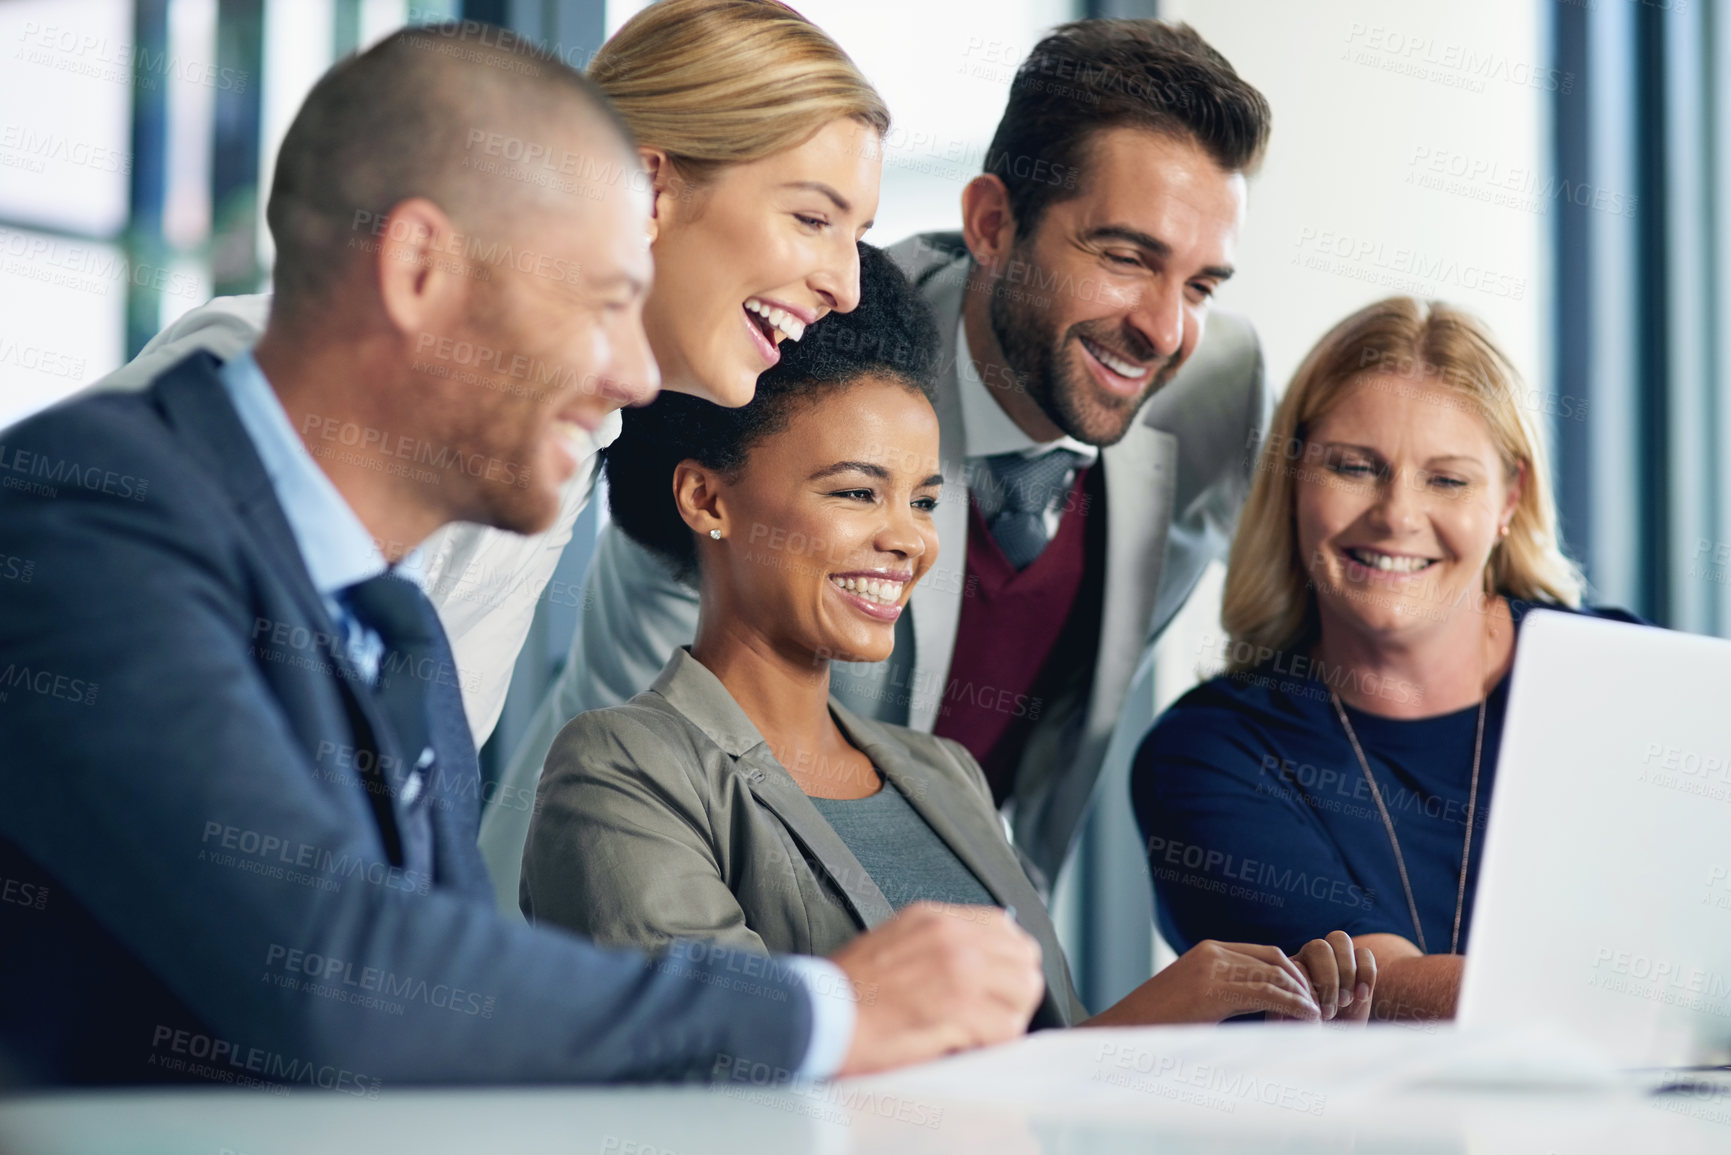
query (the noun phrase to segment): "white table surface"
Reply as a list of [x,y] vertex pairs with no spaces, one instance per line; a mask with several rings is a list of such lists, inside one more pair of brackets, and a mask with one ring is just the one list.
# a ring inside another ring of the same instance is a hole
[[[864,1080],[800,1089],[734,1084],[725,1087],[553,1089],[380,1089],[370,1097],[307,1089],[242,1090],[228,1087],[19,1095],[0,1098],[0,1155],[360,1155],[519,1152],[680,1155],[980,1152],[995,1155],[1098,1152],[1441,1153],[1562,1155],[1731,1153],[1731,1077],[1698,1092],[1655,1096],[1645,1091],[1656,1079],[1550,1059],[1555,1049],[1544,1039],[1490,1049],[1448,1035],[1418,1036],[1409,1031],[1336,1032],[1280,1027],[1269,1029],[1158,1028],[1150,1030],[1045,1032],[1012,1045]],[[1458,1085],[1463,1073],[1498,1087]]]
[[296,1092],[280,1097],[250,1091],[211,1090],[37,1096],[0,1101],[0,1149],[11,1155],[189,1155],[381,1155],[387,1153],[593,1152],[602,1155],[695,1155],[701,1153],[983,1152],[998,1155],[1044,1152],[1190,1152],[1517,1153],[1716,1153],[1731,1151],[1731,1111],[1723,1099],[1690,1116],[1690,1100],[1578,1094],[1410,1094],[1313,1117],[1250,1120],[1198,1107],[1191,1117],[1096,1111],[1085,1116],[1045,1107],[1017,1110],[941,1101],[935,1127],[880,1117],[870,1109],[784,1092],[741,1098],[706,1090],[386,1091],[374,1102],[330,1093]]

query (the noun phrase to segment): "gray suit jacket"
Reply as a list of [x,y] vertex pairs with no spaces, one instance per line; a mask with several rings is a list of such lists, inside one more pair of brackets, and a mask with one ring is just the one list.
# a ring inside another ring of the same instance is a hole
[[[680,647],[650,689],[621,706],[581,714],[560,732],[547,761],[522,863],[521,908],[535,922],[551,922],[604,944],[656,948],[676,939],[701,939],[762,952],[827,955],[894,914],[886,895],[767,747],[765,740],[719,679]],[[1033,1024],[1064,1027],[1084,1018],[1055,929],[1001,827],[982,770],[965,749],[953,741],[864,720],[831,699],[838,725],[1002,905],[1016,907],[1019,921],[1041,944],[1048,990]]]
[[[1248,485],[1254,448],[1271,410],[1259,344],[1248,322],[1217,312],[1190,361],[1146,405],[1123,440],[1104,450],[1107,537],[1102,626],[1090,691],[1085,697],[1048,703],[1018,765],[1008,812],[1016,845],[1046,880],[1055,877],[1077,833],[1131,681],[1211,559],[1225,556]],[[943,548],[935,566],[915,589],[891,659],[874,665],[837,665],[831,691],[856,714],[925,731],[932,729],[947,679],[962,602],[969,507],[955,341],[968,265],[958,234],[925,234],[890,249],[934,311],[945,349],[935,393],[945,487],[935,518]],[[559,727],[583,710],[621,703],[648,686],[670,650],[693,640],[698,612],[697,591],[674,578],[663,561],[610,526],[604,530],[586,582],[583,613],[568,662],[509,767],[498,798],[526,800]],[[525,804],[490,806],[481,826],[481,846],[502,906],[516,902],[515,872],[530,817]]]

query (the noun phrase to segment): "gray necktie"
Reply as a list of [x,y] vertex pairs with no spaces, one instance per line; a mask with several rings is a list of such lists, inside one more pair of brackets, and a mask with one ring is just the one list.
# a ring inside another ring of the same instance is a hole
[[1038,558],[1049,540],[1043,516],[1067,491],[1070,474],[1081,460],[1081,455],[1066,449],[1054,449],[1035,457],[1012,453],[989,456],[985,461],[1002,506],[988,520],[988,527],[1007,560],[1019,571]]

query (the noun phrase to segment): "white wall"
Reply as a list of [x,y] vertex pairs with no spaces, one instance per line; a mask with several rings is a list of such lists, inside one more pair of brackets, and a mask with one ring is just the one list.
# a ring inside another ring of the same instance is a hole
[[[1261,336],[1271,383],[1282,391],[1305,353],[1331,326],[1364,304],[1399,293],[1444,299],[1482,316],[1532,386],[1549,386],[1550,231],[1557,206],[1550,198],[1550,104],[1557,88],[1581,83],[1550,68],[1544,0],[1162,0],[1163,17],[1189,22],[1271,101],[1274,128],[1266,163],[1251,185],[1250,211],[1234,278],[1220,295],[1220,307],[1248,315]],[[1206,583],[1165,642],[1156,693],[1162,705],[1193,682],[1197,664],[1218,650],[1218,583]]]
[[[1535,382],[1546,380],[1549,230],[1556,207],[1543,197],[1549,166],[1549,86],[1579,81],[1549,69],[1543,0],[1303,0],[1164,0],[1163,14],[1192,24],[1267,96],[1274,110],[1272,143],[1264,169],[1252,184],[1251,213],[1240,256],[1241,275],[1222,294],[1222,307],[1250,314],[1262,336],[1271,371],[1282,383],[1322,332],[1355,308],[1397,291],[1439,297],[1473,310],[1488,322],[1518,366]],[[1416,267],[1400,272],[1401,255],[1409,254]]]

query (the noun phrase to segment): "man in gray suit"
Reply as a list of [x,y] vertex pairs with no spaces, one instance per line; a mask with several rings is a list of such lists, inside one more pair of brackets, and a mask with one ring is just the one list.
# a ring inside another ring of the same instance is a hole
[[[1132,679],[1211,559],[1224,556],[1249,479],[1250,451],[1270,409],[1256,336],[1242,319],[1208,316],[1211,295],[1230,275],[1251,172],[1268,137],[1268,105],[1194,30],[1150,20],[1087,20],[1057,28],[1021,66],[982,173],[962,193],[962,232],[914,237],[890,250],[935,311],[947,352],[936,395],[946,487],[936,514],[944,555],[914,593],[889,662],[836,669],[833,693],[858,714],[956,738],[980,760],[1037,882],[1052,879],[1071,848]],[[604,531],[587,582],[585,609],[564,674],[541,706],[496,798],[527,799],[558,728],[582,710],[620,703],[649,686],[675,646],[692,640],[698,596],[654,556],[611,529]],[[502,908],[514,907],[528,808],[496,804],[484,817],[481,842]]]

